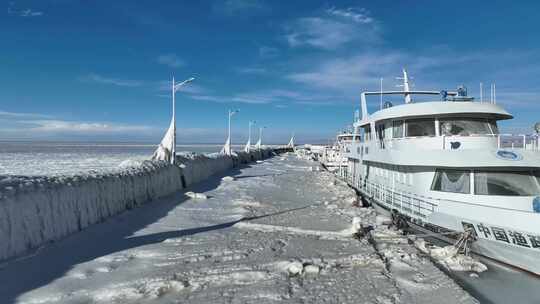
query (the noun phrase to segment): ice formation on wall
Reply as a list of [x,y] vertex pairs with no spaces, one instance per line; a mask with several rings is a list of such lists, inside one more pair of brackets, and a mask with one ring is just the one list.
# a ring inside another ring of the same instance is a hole
[[116,173],[90,173],[85,175],[28,177],[20,176],[0,176],[0,261],[16,256],[36,248],[49,241],[59,239],[125,210],[173,193],[195,183],[203,181],[212,175],[225,171],[241,163],[245,163],[270,155],[270,149],[248,153],[239,152],[236,156],[185,154],[177,156],[176,165],[171,165],[165,161],[145,161],[138,167],[127,167]]

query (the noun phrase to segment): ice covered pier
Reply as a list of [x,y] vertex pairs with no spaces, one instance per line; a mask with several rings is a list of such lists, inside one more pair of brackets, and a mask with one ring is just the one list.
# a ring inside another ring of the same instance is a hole
[[[109,218],[104,222],[86,227],[80,232],[43,247],[32,255],[5,263],[0,269],[0,303],[320,303],[476,303],[473,299],[396,233],[378,222],[373,209],[356,207],[356,195],[347,185],[328,172],[316,170],[317,163],[297,158],[292,152],[247,165],[230,168],[208,178],[194,177],[195,182],[185,189]],[[375,229],[365,234],[364,228],[369,226]]]

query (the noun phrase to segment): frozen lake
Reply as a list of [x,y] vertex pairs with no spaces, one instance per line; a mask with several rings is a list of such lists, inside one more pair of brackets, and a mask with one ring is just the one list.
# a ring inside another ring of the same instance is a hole
[[[86,172],[93,170],[98,171],[105,171],[118,169],[121,165],[150,159],[157,146],[153,144],[135,143],[108,143],[90,142],[86,143],[64,142],[6,142],[0,141],[0,175],[47,175],[74,174]],[[183,144],[177,146],[177,152],[181,151],[201,153],[212,153],[220,151],[222,145],[212,144]],[[237,149],[241,147],[233,147]]]

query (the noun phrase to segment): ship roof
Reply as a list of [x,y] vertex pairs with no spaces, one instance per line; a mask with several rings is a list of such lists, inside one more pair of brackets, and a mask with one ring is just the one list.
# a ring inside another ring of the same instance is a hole
[[359,123],[361,125],[371,122],[399,118],[408,119],[406,118],[444,116],[482,117],[500,120],[514,118],[511,114],[498,105],[493,103],[469,102],[435,101],[437,102],[426,102],[402,104],[380,110],[370,115]]

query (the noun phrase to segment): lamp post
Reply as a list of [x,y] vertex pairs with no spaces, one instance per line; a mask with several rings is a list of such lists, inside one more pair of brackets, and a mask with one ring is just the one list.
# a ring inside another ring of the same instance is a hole
[[265,130],[266,126],[262,126],[260,127],[259,128],[259,139],[257,143],[257,148],[260,149],[261,149],[262,145],[262,133],[264,128]]
[[251,133],[252,125],[256,124],[256,121],[249,121],[248,134],[248,140],[244,149],[244,152],[249,153],[251,149]]
[[232,154],[232,150],[231,148],[232,144],[231,135],[231,119],[235,114],[239,112],[239,110],[229,110],[228,113],[228,138],[229,142],[227,154],[230,155]]
[[181,82],[177,83],[176,84],[173,76],[172,83],[172,103],[173,108],[172,110],[174,131],[173,132],[173,141],[171,157],[171,164],[175,164],[176,154],[176,132],[175,111],[175,93],[184,85],[196,79],[192,77]]

